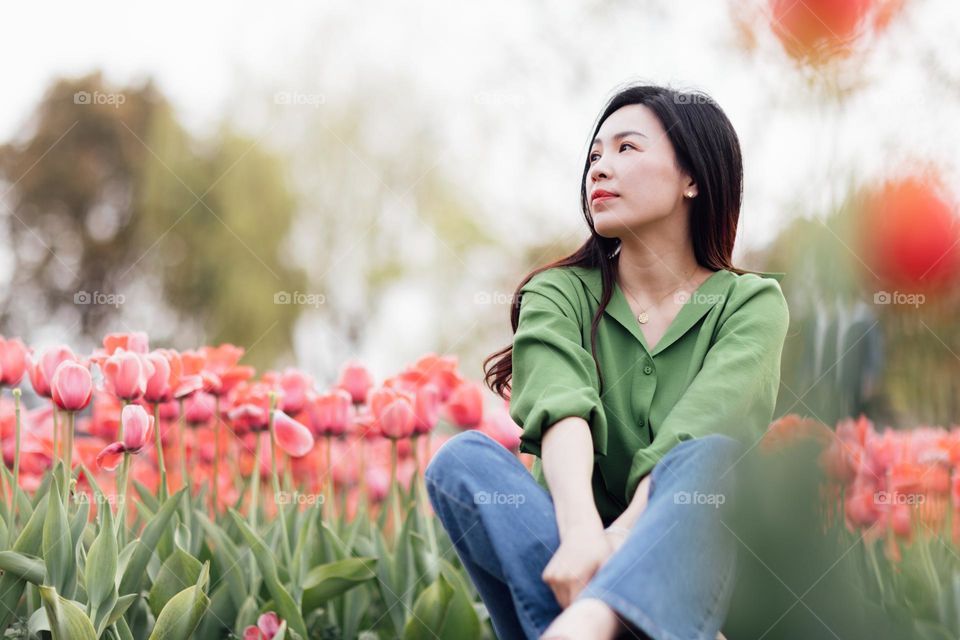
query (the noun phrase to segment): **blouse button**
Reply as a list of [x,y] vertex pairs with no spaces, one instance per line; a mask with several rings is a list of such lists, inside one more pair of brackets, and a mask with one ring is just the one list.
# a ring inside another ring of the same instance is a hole
[[648,375],[650,375],[653,371],[653,370],[652,366],[648,365],[644,367],[643,372]]

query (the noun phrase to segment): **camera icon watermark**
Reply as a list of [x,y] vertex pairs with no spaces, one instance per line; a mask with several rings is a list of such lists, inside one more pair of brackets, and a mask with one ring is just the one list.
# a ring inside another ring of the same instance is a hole
[[325,303],[325,296],[321,294],[308,293],[296,291],[292,292],[282,291],[274,292],[273,300],[274,304],[314,306],[316,308]]
[[126,99],[125,95],[121,93],[108,93],[97,91],[90,92],[86,91],[79,91],[74,93],[73,98],[74,104],[81,105],[106,105],[118,108],[125,103]]
[[316,108],[325,103],[325,95],[320,93],[307,93],[296,91],[280,91],[274,94],[274,103],[279,105],[288,106],[311,106]]
[[902,305],[911,305],[916,308],[925,303],[925,295],[918,293],[905,293],[897,291],[890,292],[884,291],[878,291],[874,293],[874,304],[887,305],[891,304]]
[[126,302],[124,294],[108,294],[97,291],[89,292],[81,290],[74,294],[74,304],[85,305],[108,305],[117,308]]
[[522,504],[524,504],[526,499],[524,494],[520,493],[511,493],[489,492],[481,491],[474,494],[473,498],[474,504],[481,505],[508,505],[517,508]]
[[691,492],[683,491],[674,493],[674,503],[681,505],[709,505],[718,508],[726,502],[726,498],[725,494],[719,493],[702,493],[698,491]]
[[713,104],[716,102],[709,96],[698,93],[677,93],[674,97],[675,104]]

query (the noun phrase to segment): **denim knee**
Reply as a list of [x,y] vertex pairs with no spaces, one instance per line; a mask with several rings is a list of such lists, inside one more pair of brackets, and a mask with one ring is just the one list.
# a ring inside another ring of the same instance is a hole
[[459,475],[470,472],[472,467],[484,469],[484,458],[497,451],[491,447],[503,447],[491,437],[481,432],[474,430],[466,430],[452,437],[437,450],[428,464],[424,472],[424,478],[432,483],[436,483],[450,477],[454,474]]

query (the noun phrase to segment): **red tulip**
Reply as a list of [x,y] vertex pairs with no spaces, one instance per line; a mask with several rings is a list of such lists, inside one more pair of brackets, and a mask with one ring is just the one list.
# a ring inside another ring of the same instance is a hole
[[357,361],[350,361],[345,364],[341,370],[339,379],[335,386],[344,390],[349,393],[352,399],[353,403],[359,404],[366,401],[367,394],[373,384],[373,380],[371,375],[367,368]]
[[867,17],[876,0],[772,0],[770,8],[773,31],[790,56],[798,60],[818,64],[826,62],[835,57],[845,57],[852,52],[855,41],[865,32],[868,25]]
[[51,383],[52,399],[60,409],[74,412],[82,410],[89,404],[92,396],[93,386],[92,377],[89,370],[84,366],[72,361],[64,361],[58,366],[53,376]]
[[289,367],[279,376],[278,383],[283,392],[280,402],[280,409],[289,414],[296,414],[302,411],[307,402],[307,396],[313,385],[312,379],[301,371]]
[[483,416],[483,404],[482,391],[477,384],[470,382],[464,382],[454,389],[447,403],[447,412],[452,422],[462,428],[474,428],[481,423]]
[[107,355],[113,355],[118,349],[141,354],[146,354],[149,350],[149,342],[148,335],[144,332],[132,332],[128,333],[115,333],[107,334],[103,339],[103,347]]
[[144,357],[153,365],[153,373],[148,378],[143,397],[148,403],[163,403],[173,399],[181,378],[182,365],[179,354],[175,351],[167,349],[160,349],[152,352]]
[[887,182],[865,199],[860,221],[862,254],[871,271],[882,279],[881,286],[903,291],[932,291],[954,286],[960,271],[960,226],[957,215],[940,195],[937,180],[909,179]]
[[0,386],[14,386],[18,384],[24,375],[26,368],[26,363],[27,349],[19,338],[5,339],[0,335]]
[[309,429],[280,410],[274,410],[273,414],[276,443],[289,455],[295,457],[301,457],[310,452],[314,444],[314,439]]

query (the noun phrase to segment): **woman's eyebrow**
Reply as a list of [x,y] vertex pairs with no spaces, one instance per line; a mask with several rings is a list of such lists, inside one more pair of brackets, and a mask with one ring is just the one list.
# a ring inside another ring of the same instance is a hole
[[[635,135],[647,138],[647,136],[639,131],[624,131],[617,133],[612,136],[612,139],[615,140],[621,139],[629,135]],[[600,141],[599,137],[594,139],[590,146],[596,145]]]

